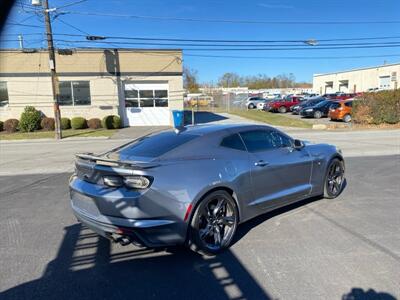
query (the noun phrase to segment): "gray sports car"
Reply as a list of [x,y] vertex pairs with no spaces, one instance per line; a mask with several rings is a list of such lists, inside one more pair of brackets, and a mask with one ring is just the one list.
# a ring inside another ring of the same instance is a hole
[[80,221],[99,234],[122,244],[132,243],[150,247],[184,244],[203,254],[215,254],[230,246],[238,224],[271,210],[309,197],[323,195],[328,198],[336,198],[344,187],[344,161],[340,151],[335,146],[324,144],[312,144],[297,140],[272,127],[257,125],[204,125],[184,128],[178,131],[169,130],[145,136],[115,149],[98,155],[88,154],[78,154],[75,162],[76,170],[70,181],[71,204],[74,214]]

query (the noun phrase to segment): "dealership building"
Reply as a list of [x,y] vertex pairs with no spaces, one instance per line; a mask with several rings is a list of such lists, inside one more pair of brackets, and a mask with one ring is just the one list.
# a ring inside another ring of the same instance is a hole
[[387,64],[374,67],[355,69],[344,71],[322,74],[315,74],[313,77],[313,91],[320,94],[340,92],[349,93],[364,92],[374,90],[382,90],[395,89],[399,88],[400,74],[400,63],[395,64]]
[[[172,125],[172,110],[183,110],[182,50],[130,49],[126,50],[110,49],[85,49],[63,50],[59,49],[56,53],[56,65],[59,83],[59,102],[62,117],[70,117],[81,116],[87,119],[94,118],[101,118],[107,115],[120,115],[124,126]],[[53,101],[48,52],[44,50],[11,50],[1,49],[0,54],[0,120],[19,118],[25,106],[33,106],[47,116],[53,117]]]

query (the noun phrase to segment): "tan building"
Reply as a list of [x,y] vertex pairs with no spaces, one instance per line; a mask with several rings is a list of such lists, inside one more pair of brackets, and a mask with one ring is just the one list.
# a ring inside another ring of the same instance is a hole
[[322,74],[315,74],[313,78],[313,91],[320,94],[340,92],[349,93],[364,92],[374,90],[396,89],[400,87],[398,83],[400,80],[400,63],[396,64],[388,64],[375,67],[355,69],[346,71]]
[[[172,125],[172,110],[183,110],[182,50],[139,50],[76,49],[56,52],[56,64],[59,80],[60,95],[59,100],[62,117],[82,116],[86,118],[100,118],[111,114],[120,115],[124,126],[159,125]],[[30,105],[43,112],[46,116],[53,117],[53,103],[48,55],[47,51],[39,50],[28,53],[17,50],[4,50],[0,51],[0,120],[5,120],[11,118],[19,118],[25,106]]]

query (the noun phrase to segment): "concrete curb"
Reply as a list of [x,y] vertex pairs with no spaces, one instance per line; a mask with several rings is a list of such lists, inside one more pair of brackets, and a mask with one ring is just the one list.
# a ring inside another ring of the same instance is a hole
[[61,142],[76,141],[95,140],[107,140],[111,138],[112,137],[72,137],[68,138],[65,138],[59,141],[54,139],[47,138],[41,139],[30,139],[10,140],[0,140],[0,144],[4,144],[23,143],[28,143],[26,142],[32,143],[51,142]]
[[327,125],[323,124],[313,124],[312,127],[313,130],[325,130],[329,127]]

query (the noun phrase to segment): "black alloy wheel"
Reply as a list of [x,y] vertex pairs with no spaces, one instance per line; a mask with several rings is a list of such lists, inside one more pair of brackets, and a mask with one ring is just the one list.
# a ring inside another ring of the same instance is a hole
[[332,160],[328,166],[325,184],[324,194],[326,198],[335,198],[342,192],[345,179],[344,172],[344,167],[343,162],[336,158]]
[[236,204],[230,194],[222,190],[213,192],[205,197],[197,207],[192,219],[189,237],[189,243],[191,249],[206,255],[214,255],[219,253],[230,246],[238,224],[238,212]]

